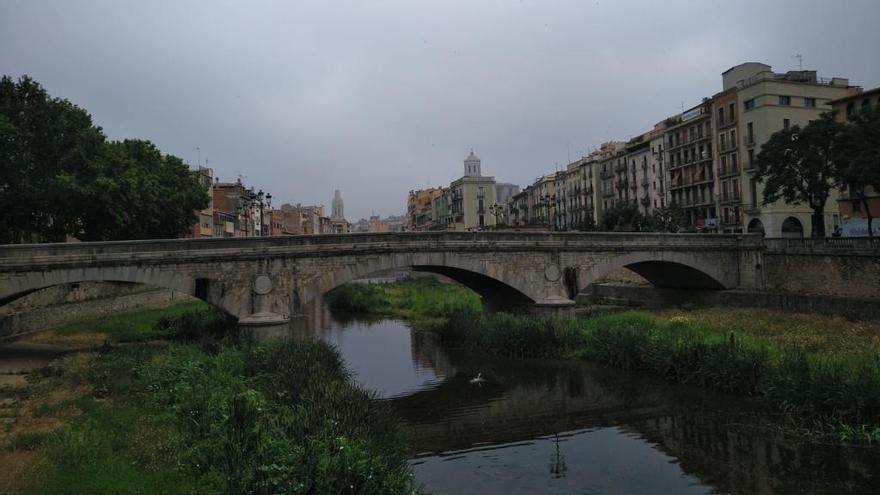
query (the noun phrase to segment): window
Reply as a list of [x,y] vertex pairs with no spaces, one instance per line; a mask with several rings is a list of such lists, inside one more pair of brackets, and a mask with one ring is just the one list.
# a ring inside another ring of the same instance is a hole
[[789,130],[790,126],[790,119],[784,119],[783,122],[783,129],[785,130]]
[[814,98],[805,97],[804,100],[804,106],[807,107],[816,107],[816,99]]
[[735,118],[735,105],[734,103],[730,103],[729,106],[729,118],[732,122]]
[[748,134],[747,142],[750,143],[754,143],[754,135],[753,122],[752,124],[751,122],[747,124],[747,136]]
[[737,154],[733,152],[730,156],[730,162],[731,170],[734,172],[738,171],[737,170]]
[[755,103],[754,99],[750,99],[745,101],[744,102],[744,109],[746,110],[750,110],[754,108],[755,107]]
[[718,118],[718,124],[719,126],[723,126],[725,122],[724,115],[724,108],[719,108],[717,112]]
[[791,98],[790,96],[786,96],[780,95],[779,98],[779,105],[782,106],[790,106],[791,102]]
[[722,152],[726,147],[725,140],[725,134],[721,132],[718,136],[719,148]]
[[737,130],[733,129],[730,132],[730,147],[734,149],[737,145],[736,136],[736,131]]

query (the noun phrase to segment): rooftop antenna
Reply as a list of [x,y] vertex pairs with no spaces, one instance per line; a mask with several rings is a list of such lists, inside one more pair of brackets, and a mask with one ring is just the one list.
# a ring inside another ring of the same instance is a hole
[[803,69],[803,56],[800,54],[798,53],[794,55],[790,58],[794,58],[798,60],[799,67],[799,71],[802,71]]

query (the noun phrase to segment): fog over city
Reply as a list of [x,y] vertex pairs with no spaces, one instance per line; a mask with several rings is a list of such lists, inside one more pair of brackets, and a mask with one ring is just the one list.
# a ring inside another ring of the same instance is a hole
[[151,2],[119,1],[61,2],[0,0],[0,74],[33,76],[51,95],[68,99],[86,109],[111,139],[145,138],[194,165],[200,157],[224,181],[241,174],[249,185],[271,192],[278,202],[322,203],[329,207],[334,189],[342,189],[348,219],[404,213],[409,189],[446,185],[462,174],[462,161],[472,147],[482,161],[482,172],[501,181],[525,185],[610,139],[625,139],[721,90],[721,72],[744,61],[765,62],[779,72],[799,68],[817,70],[820,77],[840,76],[868,89],[880,85],[877,49],[880,44],[880,4],[876,1],[742,1],[723,4],[702,1],[636,2],[611,1],[429,2]]

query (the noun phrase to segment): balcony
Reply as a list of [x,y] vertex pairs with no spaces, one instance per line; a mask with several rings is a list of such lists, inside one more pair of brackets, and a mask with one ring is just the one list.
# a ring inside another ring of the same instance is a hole
[[723,192],[718,195],[721,202],[724,203],[740,202],[741,196],[739,191],[726,191],[728,192]]
[[738,165],[733,167],[720,167],[718,172],[718,176],[721,177],[733,175],[739,175],[739,169]]

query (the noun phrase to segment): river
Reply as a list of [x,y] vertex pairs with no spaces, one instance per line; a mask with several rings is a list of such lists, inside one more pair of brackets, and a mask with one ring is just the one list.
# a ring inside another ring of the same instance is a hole
[[824,445],[782,436],[770,429],[756,426],[754,405],[739,398],[713,394],[650,377],[577,361],[492,359],[445,351],[433,334],[410,329],[404,322],[391,320],[367,321],[338,317],[322,309],[309,325],[309,333],[336,345],[359,382],[389,402],[401,417],[414,475],[427,494],[684,494],[733,493],[737,494],[880,493],[880,454],[877,448]]

